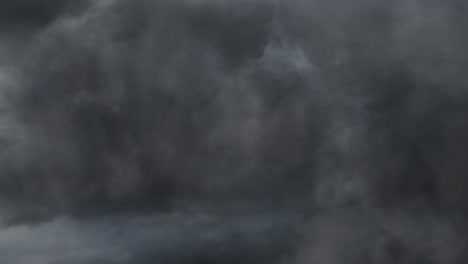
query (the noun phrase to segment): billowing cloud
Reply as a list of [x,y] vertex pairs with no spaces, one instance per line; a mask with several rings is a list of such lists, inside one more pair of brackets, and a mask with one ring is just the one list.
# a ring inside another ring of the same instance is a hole
[[257,0],[253,1],[203,0],[155,1],[147,0],[29,1],[0,2],[0,214],[3,224],[0,241],[2,263],[104,263],[331,263],[463,263],[466,231],[463,212],[467,209],[466,146],[466,63],[464,47],[468,40],[464,32],[466,5],[451,1],[294,0],[289,1]]

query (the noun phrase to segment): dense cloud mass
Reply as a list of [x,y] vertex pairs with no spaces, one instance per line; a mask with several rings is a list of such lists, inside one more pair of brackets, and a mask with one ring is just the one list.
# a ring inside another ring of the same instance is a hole
[[169,263],[181,264],[252,263],[305,264],[461,264],[467,262],[468,211],[468,118],[468,60],[467,5],[461,1],[409,0],[173,0],[9,0],[0,2],[0,260],[4,264],[40,263],[123,264]]

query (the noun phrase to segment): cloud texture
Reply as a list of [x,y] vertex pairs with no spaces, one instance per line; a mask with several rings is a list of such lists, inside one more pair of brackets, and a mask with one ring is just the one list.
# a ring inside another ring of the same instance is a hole
[[97,0],[91,1],[27,0],[0,2],[0,217],[3,223],[0,233],[0,259],[2,263],[269,263],[291,264],[392,263],[451,264],[466,263],[466,230],[468,129],[467,119],[468,79],[463,71],[468,67],[466,23],[467,5],[457,1],[398,0],[394,1],[346,0],[238,0]]

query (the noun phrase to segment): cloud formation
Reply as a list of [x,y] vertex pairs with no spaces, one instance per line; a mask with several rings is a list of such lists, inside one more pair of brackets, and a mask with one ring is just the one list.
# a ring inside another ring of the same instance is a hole
[[310,263],[465,263],[466,218],[468,182],[465,177],[467,92],[465,18],[468,5],[452,1],[292,0],[288,1],[258,0],[253,1],[201,0],[154,1],[144,0],[42,1],[25,0],[0,2],[0,167],[0,216],[4,224],[0,244],[2,263],[109,263]]

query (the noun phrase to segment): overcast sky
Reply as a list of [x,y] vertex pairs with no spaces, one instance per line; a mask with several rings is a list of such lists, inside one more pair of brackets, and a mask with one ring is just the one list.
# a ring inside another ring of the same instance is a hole
[[64,0],[0,0],[0,243],[0,263],[11,264],[102,264],[140,264],[153,263],[198,264],[276,263],[281,264],[458,264],[467,263],[468,157],[468,52],[468,5],[461,1],[409,0]]

